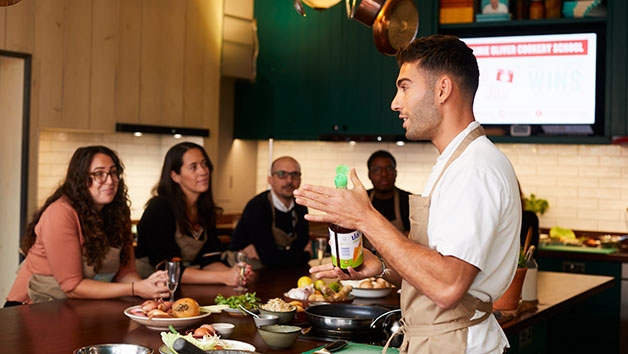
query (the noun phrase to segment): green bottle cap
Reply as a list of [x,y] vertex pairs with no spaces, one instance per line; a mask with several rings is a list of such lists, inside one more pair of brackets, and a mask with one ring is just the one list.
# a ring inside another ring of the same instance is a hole
[[340,164],[342,165],[337,166],[336,171],[337,175],[335,177],[334,183],[337,188],[346,188],[348,183],[347,175],[349,171],[348,167],[346,165]]

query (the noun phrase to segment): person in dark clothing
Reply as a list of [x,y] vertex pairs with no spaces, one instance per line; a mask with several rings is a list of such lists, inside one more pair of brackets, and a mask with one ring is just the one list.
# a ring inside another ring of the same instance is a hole
[[378,150],[369,157],[367,164],[369,172],[368,176],[372,183],[374,188],[367,191],[372,203],[373,207],[389,220],[399,231],[407,234],[410,230],[409,211],[409,192],[396,188],[395,183],[397,174],[396,167],[396,161],[392,155],[388,151],[382,150]]
[[247,203],[240,219],[232,235],[229,250],[234,251],[242,250],[246,252],[253,268],[306,264],[312,257],[311,243],[309,241],[309,226],[304,216],[307,212],[307,208],[294,203],[293,191],[300,186],[301,176],[300,167],[297,161],[291,157],[280,157],[271,164],[271,175],[267,178],[272,190],[260,193]]
[[533,256],[534,257],[538,248],[539,238],[539,221],[537,216],[535,212],[529,211],[523,211],[522,218],[522,223],[520,236],[521,246],[523,248],[527,234],[529,228],[532,228],[532,231],[529,246],[527,247],[534,245],[535,249]]
[[[220,243],[216,231],[217,213],[222,210],[216,206],[213,199],[211,181],[212,164],[205,150],[199,145],[187,141],[174,146],[167,152],[159,181],[153,192],[154,196],[148,203],[140,221],[137,226],[138,232],[138,244],[136,250],[136,267],[141,275],[161,266],[164,262],[176,258],[182,259],[181,283],[238,285],[240,275],[238,268],[230,268],[221,261]],[[245,271],[245,282],[254,276],[250,266]]]

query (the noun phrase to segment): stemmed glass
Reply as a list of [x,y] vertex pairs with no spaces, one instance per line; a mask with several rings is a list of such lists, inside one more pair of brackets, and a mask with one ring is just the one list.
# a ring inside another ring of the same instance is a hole
[[248,262],[248,257],[246,252],[242,251],[238,251],[235,256],[236,264],[239,274],[238,282],[238,286],[233,289],[237,292],[246,292],[248,289],[244,287],[245,281],[245,274]]
[[174,300],[174,293],[178,286],[180,278],[180,261],[167,261],[166,264],[166,269],[168,276],[168,281],[167,283],[170,294],[170,301],[173,302]]
[[319,262],[320,266],[324,257],[328,242],[328,238],[316,238],[316,244],[317,258]]

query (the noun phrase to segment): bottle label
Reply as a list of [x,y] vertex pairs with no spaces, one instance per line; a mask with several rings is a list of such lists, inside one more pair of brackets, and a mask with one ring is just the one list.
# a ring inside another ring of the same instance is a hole
[[363,260],[363,255],[362,234],[359,230],[349,233],[337,233],[330,229],[329,230],[331,243],[332,263],[342,269],[346,269],[349,267],[356,268],[362,264]]

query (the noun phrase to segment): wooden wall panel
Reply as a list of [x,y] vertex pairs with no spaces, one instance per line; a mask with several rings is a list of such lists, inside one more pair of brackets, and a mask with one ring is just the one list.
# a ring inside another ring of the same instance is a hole
[[160,36],[162,23],[161,14],[162,16],[160,2],[152,0],[144,0],[142,3],[142,14],[141,39],[140,46],[141,50],[140,61],[140,81],[139,104],[139,123],[146,124],[161,124],[160,104],[161,78],[163,74],[162,57],[163,56]]
[[6,7],[6,50],[28,53],[33,53],[35,42],[35,27],[34,25],[35,1],[22,1],[14,5]]
[[202,10],[204,0],[189,0],[187,5],[186,14],[186,31],[184,55],[185,60],[184,64],[183,109],[183,125],[187,126],[198,127],[202,126],[203,122],[203,97],[204,93],[203,76],[204,65],[203,60],[203,55],[207,40],[205,27]]
[[5,49],[6,47],[6,7],[1,7],[0,10],[0,48]]
[[115,99],[116,107],[116,122],[137,123],[139,119],[140,70],[141,36],[142,18],[143,20],[142,7],[142,0],[121,0],[119,1],[118,58],[118,64],[116,74]]
[[89,128],[95,130],[115,131],[115,91],[116,65],[118,45],[118,1],[104,0],[93,0],[92,47],[92,57],[90,91],[91,98]]
[[64,15],[64,45],[63,64],[64,68],[63,75],[63,127],[73,129],[89,129],[90,85],[91,72],[92,0],[65,0]]
[[163,21],[160,30],[163,80],[161,83],[161,97],[160,101],[161,111],[161,122],[165,125],[170,125],[181,126],[183,122],[182,118],[183,92],[184,52],[186,25],[185,26],[186,4],[190,1],[182,1],[160,0]]
[[63,15],[63,6],[59,6],[59,2],[45,1],[40,1],[37,6],[35,14],[35,35],[38,39],[35,44],[35,54],[33,58],[33,84],[32,107],[38,107],[32,113],[35,120],[39,120],[39,127],[44,128],[59,128],[63,126],[62,86],[63,82],[63,30],[64,26]]

